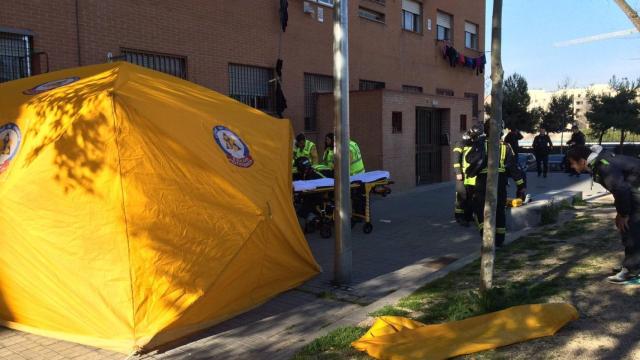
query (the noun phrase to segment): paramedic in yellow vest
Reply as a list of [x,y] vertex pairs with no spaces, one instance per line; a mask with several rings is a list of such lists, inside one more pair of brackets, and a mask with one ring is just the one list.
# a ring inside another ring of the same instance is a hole
[[473,220],[473,203],[472,201],[476,183],[476,177],[472,177],[466,176],[465,172],[469,165],[466,161],[466,157],[469,152],[474,141],[478,139],[483,132],[482,128],[478,126],[474,126],[463,134],[462,139],[458,146],[453,149],[454,155],[454,162],[453,166],[456,177],[455,220],[460,224],[467,227]]
[[304,134],[301,133],[296,136],[296,142],[294,148],[294,159],[293,157],[294,162],[299,158],[304,157],[308,158],[312,164],[318,164],[318,156],[316,146],[313,142],[307,140]]
[[314,169],[322,174],[326,177],[333,178],[334,158],[334,152],[333,133],[328,133],[325,137],[325,150],[321,159],[318,164],[314,165]]
[[350,158],[350,176],[363,173],[365,172],[364,161],[363,163],[362,155],[360,149],[358,145],[354,140],[350,140],[349,146]]
[[[333,177],[334,165],[334,133],[328,133],[325,137],[325,151],[321,161],[314,168],[318,171],[322,172],[326,177]],[[350,140],[349,146],[350,158],[350,175],[360,174],[365,172],[364,164],[359,146],[354,140]]]
[[[506,233],[506,209],[508,177],[512,177],[516,184],[518,195],[523,198],[526,192],[522,175],[522,171],[518,168],[515,155],[510,145],[500,141],[499,175],[498,182],[498,188],[496,210],[496,232],[495,236],[496,246],[500,247],[504,244]],[[488,136],[481,136],[474,144],[465,158],[468,164],[466,174],[472,176],[477,175],[476,183],[476,187],[473,200],[475,214],[479,231],[482,235],[483,228],[486,188],[488,168],[488,153],[487,149],[488,143]],[[484,133],[489,134],[489,121],[485,121]],[[484,151],[475,151],[483,149],[484,147]],[[475,171],[479,172],[476,174],[472,173]]]

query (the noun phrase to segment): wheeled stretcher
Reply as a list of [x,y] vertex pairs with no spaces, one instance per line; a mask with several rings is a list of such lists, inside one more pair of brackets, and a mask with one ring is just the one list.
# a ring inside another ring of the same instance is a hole
[[[364,221],[363,231],[366,235],[373,231],[373,226],[371,220],[370,198],[372,194],[375,195],[386,196],[392,192],[388,185],[394,184],[390,177],[390,173],[386,171],[373,171],[355,175],[350,177],[351,185],[352,215],[352,228],[357,222]],[[330,178],[323,178],[323,179],[300,181],[293,181],[294,195],[298,202],[304,200],[305,197],[315,196],[322,199],[315,206],[314,212],[318,216],[316,222],[312,224],[305,223],[305,232],[310,232],[317,227],[320,231],[321,237],[326,238],[331,237],[334,223],[334,179]]]

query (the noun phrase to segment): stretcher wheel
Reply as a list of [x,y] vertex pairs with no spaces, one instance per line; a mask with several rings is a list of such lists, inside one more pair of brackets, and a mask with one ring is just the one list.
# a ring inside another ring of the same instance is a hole
[[327,239],[331,237],[332,235],[332,230],[330,225],[324,224],[320,229],[320,236],[325,239]]
[[373,230],[373,225],[370,223],[365,223],[363,227],[363,232],[366,234],[370,234]]

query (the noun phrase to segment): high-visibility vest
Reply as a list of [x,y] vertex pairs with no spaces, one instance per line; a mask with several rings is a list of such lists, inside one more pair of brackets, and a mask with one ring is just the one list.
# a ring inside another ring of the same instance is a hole
[[333,168],[334,164],[334,153],[333,148],[327,148],[324,153],[323,156],[323,164],[324,164],[328,167]]
[[476,184],[476,177],[470,177],[466,176],[466,169],[471,165],[467,162],[466,157],[468,153],[472,150],[472,146],[464,146],[462,149],[462,173],[465,174],[464,178],[464,182],[463,182],[465,186],[475,186]]
[[352,140],[351,140],[349,144],[349,148],[351,156],[350,169],[350,175],[360,174],[365,172],[364,164],[360,150],[358,144]]
[[308,140],[305,140],[305,144],[303,148],[302,149],[297,146],[294,147],[294,161],[299,158],[302,157],[307,157],[310,161],[314,161],[313,160],[311,156],[311,153],[315,145],[314,143]]
[[[506,172],[505,161],[506,161],[507,149],[507,145],[501,141],[500,146],[500,154],[499,169],[499,173],[503,173]],[[488,168],[486,167],[482,169],[480,173],[484,174],[488,173]],[[487,144],[485,141],[485,151],[489,151],[487,149]]]

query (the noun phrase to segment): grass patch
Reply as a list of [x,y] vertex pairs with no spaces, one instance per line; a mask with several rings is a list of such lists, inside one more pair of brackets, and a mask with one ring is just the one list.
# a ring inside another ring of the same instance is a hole
[[573,206],[588,206],[589,204],[588,202],[578,197],[576,197],[573,202]]
[[542,208],[541,215],[540,225],[544,226],[545,225],[555,224],[558,221],[560,212],[562,210],[560,206],[559,207],[553,199],[549,203]]
[[550,296],[557,295],[561,289],[561,285],[559,281],[552,280],[539,283],[517,282],[504,286],[495,287],[491,289],[485,294],[481,295],[476,291],[469,291],[448,296],[436,303],[430,304],[427,309],[424,309],[424,315],[420,316],[417,320],[427,323],[436,323],[461,320],[471,317],[502,310],[514,306],[542,302]]
[[[292,358],[295,360],[322,359],[345,359],[349,354],[352,356],[364,355],[351,347],[351,343],[358,339],[366,333],[367,329],[360,327],[351,326],[339,328],[315,340],[306,346],[297,354]],[[367,359],[366,354],[360,358]]]
[[[386,306],[368,315],[373,317],[386,316],[407,316],[424,323],[439,323],[460,320],[519,305],[570,300],[576,290],[600,277],[602,272],[602,254],[609,242],[617,239],[616,234],[603,230],[605,225],[601,219],[580,213],[579,217],[560,226],[550,226],[525,236],[497,251],[495,260],[494,287],[482,296],[477,290],[480,279],[480,263],[479,259],[464,267],[426,285],[401,300],[394,306]],[[357,327],[339,329],[305,347],[294,359],[370,359],[366,355],[351,348],[350,344],[364,334],[366,330]],[[473,359],[509,359],[502,355],[502,349],[473,355]],[[570,207],[568,203],[557,202],[553,204],[556,220],[562,210]]]
[[372,317],[389,316],[405,316],[409,315],[409,312],[405,310],[399,309],[395,307],[390,305],[387,305],[382,308],[374,312],[367,314]]
[[558,239],[565,240],[574,237],[582,235],[588,230],[588,226],[598,222],[595,218],[589,216],[585,216],[568,222],[561,228],[553,234],[553,237]]
[[337,300],[335,294],[329,291],[322,291],[316,295],[318,298],[328,300]]

